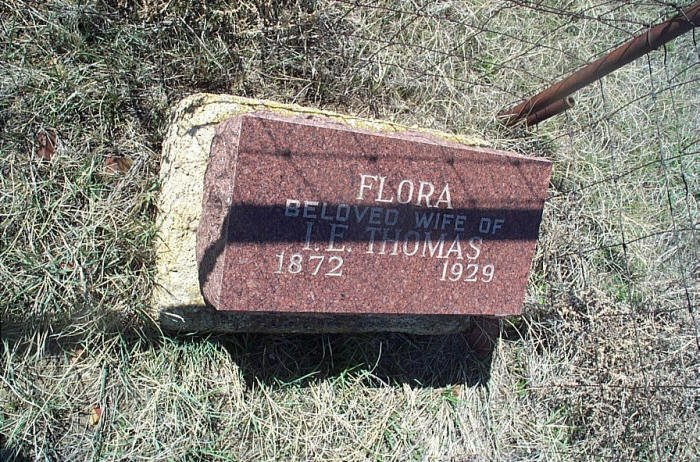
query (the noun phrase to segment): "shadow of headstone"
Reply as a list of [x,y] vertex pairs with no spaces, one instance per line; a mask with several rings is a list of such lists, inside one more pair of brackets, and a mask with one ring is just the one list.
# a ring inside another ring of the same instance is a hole
[[417,387],[442,387],[454,385],[486,386],[490,379],[492,357],[497,344],[498,322],[490,321],[488,329],[478,325],[468,334],[418,335],[395,333],[349,334],[301,334],[291,335],[269,334],[240,334],[221,336],[215,338],[228,352],[232,359],[240,368],[248,386],[254,386],[258,383],[275,386],[305,386],[319,381],[339,379],[345,376],[365,376],[361,379],[369,386],[383,386],[389,384],[405,384]]

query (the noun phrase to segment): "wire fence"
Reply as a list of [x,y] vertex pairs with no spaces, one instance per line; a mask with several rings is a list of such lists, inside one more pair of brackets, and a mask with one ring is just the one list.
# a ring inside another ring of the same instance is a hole
[[[578,390],[564,394],[563,403],[580,407],[579,438],[600,438],[600,432],[641,445],[653,444],[650,453],[660,459],[678,453],[681,442],[661,435],[688,431],[681,423],[697,412],[700,327],[697,311],[700,264],[697,235],[700,162],[700,66],[695,29],[575,94],[577,106],[532,130],[500,128],[496,115],[668,18],[684,12],[688,4],[664,2],[558,2],[518,0],[477,5],[452,2],[328,2],[325,25],[318,34],[340,52],[333,62],[334,76],[350,76],[345,95],[365,102],[370,115],[460,132],[475,127],[501,147],[551,158],[555,166],[526,306],[527,331],[538,343],[551,347],[570,361],[570,368],[554,378],[528,384],[545,396],[554,389]],[[595,457],[625,458],[609,449],[586,454]]]
[[[634,294],[650,267],[633,267],[639,256],[630,254],[630,246],[650,244],[660,256],[670,251],[673,277],[666,282],[677,287],[666,301],[694,316],[689,326],[696,336],[697,230],[698,132],[698,49],[695,30],[579,92],[579,105],[541,129],[504,131],[496,123],[497,114],[596,59],[658,23],[687,9],[688,4],[663,2],[572,2],[562,9],[558,2],[534,1],[508,1],[476,8],[451,2],[377,2],[329,1],[324,25],[316,34],[327,36],[324,43],[343,42],[340,75],[353,75],[348,91],[371,93],[372,82],[399,93],[404,107],[414,104],[409,110],[393,111],[390,103],[372,110],[371,94],[362,95],[371,114],[448,130],[477,127],[503,147],[552,157],[560,171],[555,173],[548,203],[560,216],[581,215],[591,211],[584,208],[594,206],[607,228],[604,234],[589,232],[570,236],[569,245],[559,246],[557,258],[576,256],[582,263],[588,254],[619,248],[622,257],[619,263],[624,289]],[[664,308],[639,301],[636,309],[651,314]],[[610,194],[600,203],[590,202],[599,193]],[[288,69],[282,69],[279,79],[289,79]],[[384,27],[368,27],[379,21]]]

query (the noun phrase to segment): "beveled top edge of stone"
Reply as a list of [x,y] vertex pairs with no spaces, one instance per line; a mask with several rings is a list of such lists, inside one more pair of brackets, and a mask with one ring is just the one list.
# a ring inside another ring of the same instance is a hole
[[[249,98],[233,95],[202,93],[196,93],[183,98],[174,108],[169,125],[174,125],[178,120],[187,119],[197,119],[191,124],[195,128],[199,125],[216,125],[232,117],[248,113],[259,112],[272,113],[283,117],[316,118],[335,122],[352,129],[365,130],[370,133],[399,134],[408,132],[420,135],[427,135],[434,139],[456,143],[464,146],[492,148],[494,144],[485,140],[483,136],[477,133],[467,134],[455,134],[427,128],[404,125],[384,120],[359,117],[295,104],[281,103],[274,101]],[[218,106],[217,110],[207,111],[206,106]]]
[[354,127],[318,114],[302,115],[297,114],[287,115],[258,110],[252,112],[238,113],[221,122],[217,128],[217,134],[226,131],[230,123],[234,123],[246,119],[261,119],[329,129],[344,132],[357,133],[370,136],[379,136],[385,138],[408,141],[415,143],[435,145],[455,149],[520,159],[550,166],[552,162],[548,158],[524,155],[516,152],[497,149],[489,147],[470,145],[441,137],[438,132],[427,132],[408,127],[399,132],[386,132]]

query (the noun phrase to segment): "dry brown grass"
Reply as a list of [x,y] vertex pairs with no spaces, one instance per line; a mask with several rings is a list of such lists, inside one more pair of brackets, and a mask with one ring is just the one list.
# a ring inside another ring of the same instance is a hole
[[[167,8],[154,1],[28,2],[5,0],[0,2],[0,301],[3,346],[0,379],[0,429],[5,459],[63,460],[697,460],[700,444],[698,333],[698,280],[697,204],[700,191],[698,49],[691,33],[577,94],[577,106],[531,133],[503,131],[494,121],[495,114],[674,10],[660,2],[537,2],[368,2],[169,2]],[[454,132],[478,130],[501,147],[547,156],[556,165],[522,318],[506,321],[490,364],[475,361],[461,336],[415,337],[405,335],[172,337],[161,335],[144,314],[153,279],[154,202],[160,147],[170,107],[184,95],[199,91],[225,92],[298,103]],[[57,151],[50,163],[36,160],[35,135],[42,130],[58,131]],[[105,173],[105,158],[125,155],[134,162],[126,173]],[[94,407],[101,408],[100,420],[89,419]]]

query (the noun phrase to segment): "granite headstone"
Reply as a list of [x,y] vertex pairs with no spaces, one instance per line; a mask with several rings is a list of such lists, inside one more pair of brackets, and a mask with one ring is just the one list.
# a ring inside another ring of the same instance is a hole
[[200,284],[205,300],[217,310],[245,313],[290,313],[400,315],[474,315],[503,316],[520,314],[552,166],[548,160],[489,149],[467,146],[415,132],[380,134],[314,118],[257,112],[239,115],[221,123],[213,140],[205,178],[203,211],[196,237]]

